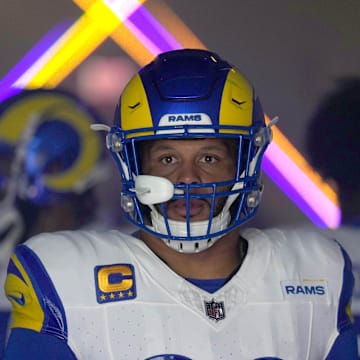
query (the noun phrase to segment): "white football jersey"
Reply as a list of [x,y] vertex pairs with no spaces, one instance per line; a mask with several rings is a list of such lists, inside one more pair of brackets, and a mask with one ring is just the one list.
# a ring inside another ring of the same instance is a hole
[[88,231],[62,232],[38,235],[17,249],[10,262],[6,293],[14,305],[14,327],[23,327],[65,338],[78,359],[163,359],[168,354],[168,359],[245,360],[261,359],[312,360],[325,359],[339,333],[340,322],[346,318],[345,310],[349,296],[352,276],[342,250],[335,241],[330,241],[312,232],[276,229],[265,231],[249,229],[241,234],[248,242],[247,254],[239,270],[225,285],[214,293],[209,293],[197,287],[175,273],[140,240],[117,231],[103,232]]

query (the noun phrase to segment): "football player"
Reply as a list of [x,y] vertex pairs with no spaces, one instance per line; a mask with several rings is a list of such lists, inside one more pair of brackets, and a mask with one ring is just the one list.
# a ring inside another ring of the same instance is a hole
[[346,253],[336,242],[310,232],[246,229],[239,228],[256,214],[262,196],[261,163],[265,151],[271,140],[271,123],[266,124],[259,100],[252,86],[239,70],[214,53],[205,50],[185,49],[161,54],[131,79],[121,96],[113,127],[97,125],[94,129],[107,131],[107,145],[119,167],[122,183],[122,209],[127,217],[139,230],[131,236],[118,231],[68,231],[37,236],[17,247],[10,260],[6,288],[7,295],[13,306],[13,323],[6,354],[9,360],[24,357],[74,359],[274,359],[353,359],[356,352],[356,339],[353,331],[349,306],[353,283],[351,264]]
[[5,101],[0,108],[0,243],[0,359],[2,353],[8,314],[11,307],[3,292],[7,265],[14,246],[33,235],[41,232],[79,228],[93,223],[96,219],[97,203],[94,187],[103,179],[106,172],[102,159],[104,154],[101,137],[90,129],[91,124],[99,121],[98,116],[79,99],[67,92],[55,90],[25,90],[20,94]]

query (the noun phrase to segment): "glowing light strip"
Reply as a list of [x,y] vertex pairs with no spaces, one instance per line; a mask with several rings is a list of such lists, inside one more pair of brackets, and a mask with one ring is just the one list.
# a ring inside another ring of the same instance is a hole
[[151,14],[143,7],[141,7],[135,12],[131,15],[125,23],[128,27],[141,42],[151,51],[153,55],[157,55],[159,53],[175,49],[179,49],[182,48],[181,44],[172,37]]
[[[278,128],[272,127],[274,139],[265,154],[262,168],[288,197],[319,227],[334,227],[338,226],[340,222],[341,214],[337,204],[337,198],[335,193],[331,187],[323,181],[319,174],[312,169],[303,156],[299,153]],[[266,116],[267,123],[271,120]]]
[[[67,34],[68,38],[62,38],[60,42],[60,48],[67,45],[69,40],[74,41],[66,53],[68,61],[73,56],[80,53],[80,49],[82,50],[81,55],[76,58],[75,64],[67,64],[67,71],[61,71],[64,67],[63,63],[65,56],[59,58],[59,52],[54,51],[50,56],[45,56],[45,68],[48,67],[46,72],[39,68],[39,72],[43,71],[41,81],[31,81],[26,85],[35,87],[46,86],[56,86],[63,78],[101,43],[113,31],[115,34],[121,24],[118,15],[116,20],[103,10],[103,4],[97,2],[92,4],[83,16],[77,22],[73,27],[72,31]],[[301,196],[298,188],[299,184],[296,183],[296,179],[304,175],[302,171],[295,165],[289,174],[289,166],[285,169],[281,169],[281,162],[284,162],[284,158],[285,154],[280,143],[275,133],[274,142],[265,156],[265,170],[271,178],[277,179],[279,185],[281,178],[286,179],[285,183],[281,184],[283,190],[317,225],[338,226],[338,216],[338,210],[335,205],[334,216],[324,215],[323,209],[319,209],[318,199],[323,199],[321,190],[317,189],[313,183],[315,191],[310,200],[303,197],[306,192],[301,192]],[[56,55],[58,57],[53,68],[49,67],[49,62],[51,63]],[[94,24],[94,18],[101,22],[102,28]],[[84,6],[88,6],[90,3],[84,0]],[[85,45],[86,51],[83,51],[80,45]],[[331,210],[332,207],[325,204],[327,210]],[[161,34],[161,25],[157,22],[160,26],[157,31]],[[165,36],[168,37],[169,33],[164,29]],[[302,181],[300,188],[305,185]],[[278,145],[278,151],[270,149],[275,149]],[[147,19],[143,15],[141,19]],[[79,37],[81,41],[75,41]],[[290,160],[289,165],[294,163]],[[177,46],[178,42],[174,42]],[[56,77],[54,81],[52,77]]]
[[[115,29],[119,27],[120,23],[119,19],[107,8],[100,1],[91,5],[85,13],[50,46],[33,61],[32,65],[27,68],[22,73],[11,86],[11,89],[16,88],[34,88],[47,87],[52,88],[57,86],[64,78],[102,43],[104,42]],[[126,0],[127,4],[132,3],[132,7],[127,6],[128,12],[122,14],[125,18],[131,15],[140,6],[143,1],[134,1]],[[92,20],[99,17],[103,20],[101,22]],[[11,90],[8,95],[10,95],[19,90]],[[10,86],[5,86],[8,90]]]
[[[155,57],[138,39],[129,29],[123,21],[114,31],[111,35],[114,41],[133,59],[141,66],[151,61]],[[117,16],[100,0],[73,0],[84,12],[88,12],[89,8],[94,4],[94,1],[97,1],[98,5],[105,7],[113,16]],[[97,23],[100,28],[104,20],[95,16],[92,20]]]
[[[339,224],[340,214],[338,207],[335,205],[336,201],[336,197],[334,193],[330,188],[314,177],[312,173],[307,170],[311,168],[302,157],[297,152],[284,137],[276,127],[275,129],[274,140],[268,151],[266,152],[263,167],[264,171],[273,179],[277,179],[277,183],[286,195],[297,204],[297,205],[317,226],[324,226],[335,227]],[[298,164],[288,157],[283,149],[285,147],[292,153],[297,155]],[[162,32],[167,38],[168,32],[161,26],[156,28],[156,33]],[[147,36],[152,33],[153,29],[149,27],[147,32]],[[148,22],[148,17],[143,17],[141,21]],[[303,165],[301,169],[298,165],[299,162]],[[179,48],[176,45],[173,49]]]
[[[272,156],[267,153],[264,158],[271,158],[271,163],[278,166],[269,167],[263,166],[265,172],[269,174],[271,178],[275,178],[279,179],[280,174],[287,181],[283,181],[281,187],[290,199],[292,199],[318,226],[337,226],[340,218],[340,212],[336,205],[337,201],[335,193],[329,186],[322,182],[320,177],[313,171],[306,161],[288,141],[276,127],[275,130],[274,143],[278,145],[278,151],[272,151]],[[291,155],[292,161],[288,158],[288,163],[292,164],[291,170],[282,166],[284,160],[281,156],[283,151],[284,155]],[[164,36],[168,36],[168,32],[163,30]],[[312,189],[310,197],[310,191],[304,191],[304,189]],[[151,27],[147,33],[151,35]],[[183,32],[181,27],[178,33]],[[323,217],[319,216],[318,213],[322,213]],[[302,182],[297,181],[302,177]],[[161,29],[157,28],[156,33]],[[316,206],[313,205],[315,202]]]
[[206,46],[201,42],[199,38],[192,33],[192,32],[176,14],[172,10],[165,1],[158,0],[156,1],[150,1],[146,3],[146,7],[153,16],[161,22],[162,26],[180,43],[185,47],[189,48],[206,49]]
[[[262,164],[262,168],[271,178],[304,213],[319,227],[330,227],[338,224],[340,216],[339,208],[322,192],[318,188],[315,184],[293,161],[280,147],[276,142],[272,142],[269,146],[267,150]],[[291,174],[296,176],[289,176]]]
[[[173,36],[167,32],[155,18],[137,1],[133,0],[99,0],[96,2],[99,7],[103,4],[109,8],[119,19],[151,53],[155,56],[159,53],[177,48],[182,48],[181,44],[176,41]],[[96,19],[103,21],[96,13]],[[77,3],[84,4],[81,0]]]
[[[153,58],[159,53],[175,49],[179,49],[183,47],[160,23],[144,6],[131,7],[133,11],[128,17],[124,16],[124,11],[121,6],[124,0],[117,0],[113,1],[107,0],[95,0],[95,3],[100,7],[101,5],[108,8],[121,21],[120,25],[111,36],[130,56],[142,66]],[[86,0],[73,0],[77,5],[85,11],[87,11],[92,1]],[[100,27],[104,20],[96,14],[93,20],[98,22]],[[131,3],[139,5],[139,2],[126,0],[127,7]]]
[[[337,196],[333,189],[329,185],[323,181],[321,177],[309,164],[305,159],[282,133],[277,127],[272,127],[275,143],[279,144],[283,152],[285,152],[292,160],[303,172],[307,174],[311,181],[316,184],[320,191],[336,206],[338,205]],[[266,122],[269,123],[270,119],[266,116]]]
[[0,101],[3,101],[7,98],[14,95],[19,92],[20,92],[22,87],[18,88],[15,87],[16,81],[24,75],[24,74],[37,60],[40,57],[49,49],[56,40],[60,38],[63,33],[70,27],[73,21],[69,20],[66,20],[61,22],[55,26],[38,41],[29,51],[8,73],[0,82]]
[[[39,62],[45,61],[43,67],[39,68],[35,75],[30,74],[31,80],[25,80],[27,87],[34,88],[47,86],[48,87],[55,87],[76,67],[83,61],[99,46],[106,40],[111,33],[119,24],[119,20],[109,12],[105,12],[103,7],[99,7],[95,2],[85,14],[81,16],[78,20],[64,35],[61,39],[59,39],[49,51]],[[97,23],[92,20],[95,13],[104,19],[103,27],[99,27]]]
[[[120,20],[122,22],[126,21],[134,12],[138,10],[138,9],[141,5],[141,3],[136,0],[103,0],[102,3],[106,5]],[[98,2],[98,5],[100,5],[100,2]]]
[[[76,66],[87,56],[86,52],[87,48],[86,44],[91,43],[91,40],[96,38],[101,33],[91,27],[91,21],[87,21],[87,15],[85,14],[79,19],[58,38],[44,51],[34,58],[32,65],[26,68],[23,72],[11,86],[13,88],[25,88],[54,87]],[[63,49],[68,50],[66,56],[60,55]],[[107,39],[107,35],[103,35],[103,40]]]

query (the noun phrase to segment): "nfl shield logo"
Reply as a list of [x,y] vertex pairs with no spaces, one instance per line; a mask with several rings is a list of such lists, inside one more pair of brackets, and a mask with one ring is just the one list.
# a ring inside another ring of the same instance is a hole
[[209,318],[214,320],[217,321],[221,320],[225,318],[225,315],[224,302],[216,302],[213,300],[210,302],[206,302],[205,300],[205,306],[206,314]]

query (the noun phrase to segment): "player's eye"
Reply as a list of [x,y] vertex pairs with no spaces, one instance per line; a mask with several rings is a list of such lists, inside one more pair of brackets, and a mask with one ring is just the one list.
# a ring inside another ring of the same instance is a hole
[[173,156],[169,156],[168,155],[161,157],[161,159],[160,160],[162,164],[166,165],[171,164],[175,162],[175,158]]
[[216,162],[217,161],[218,161],[217,157],[216,157],[212,155],[204,155],[200,160],[200,162],[211,164]]

